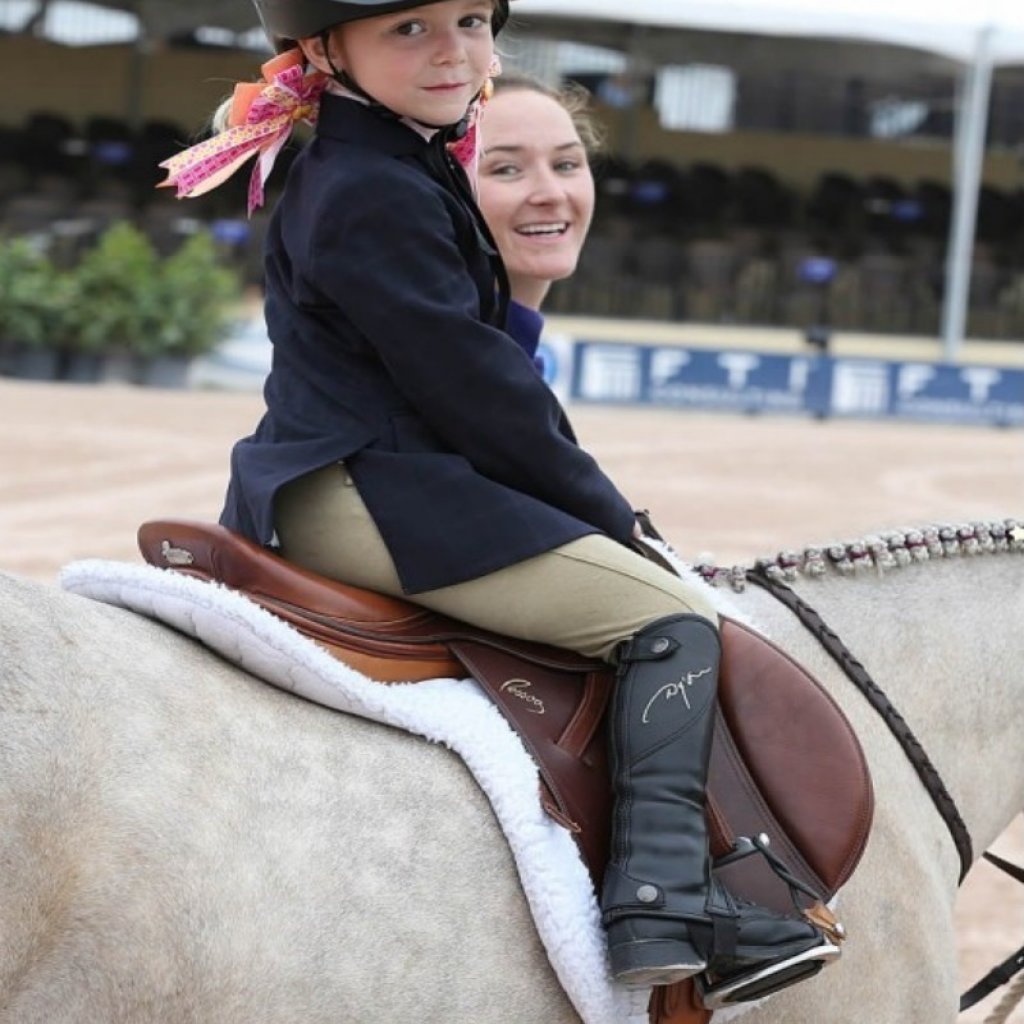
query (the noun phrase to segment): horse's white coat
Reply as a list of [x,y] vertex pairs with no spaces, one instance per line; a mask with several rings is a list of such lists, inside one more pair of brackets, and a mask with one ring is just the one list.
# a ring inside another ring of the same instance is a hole
[[[0,1023],[5,1024],[150,1024],[374,1021],[405,1018],[454,1024],[506,1021],[552,1024],[577,1020],[544,958],[490,809],[454,755],[381,726],[325,711],[255,682],[197,645],[132,615],[0,576],[0,866],[6,895],[0,902]],[[959,803],[980,853],[1023,805],[1024,558],[1006,553],[911,566],[881,577],[803,581],[797,587],[851,646],[912,725]],[[948,835],[902,752],[868,706],[784,609],[753,589],[735,599],[777,641],[811,669],[844,707],[860,735],[876,780],[876,825],[861,868],[844,893],[842,911],[851,936],[840,964],[743,1017],[748,1024],[955,1021],[956,977],[952,911],[958,861]]]

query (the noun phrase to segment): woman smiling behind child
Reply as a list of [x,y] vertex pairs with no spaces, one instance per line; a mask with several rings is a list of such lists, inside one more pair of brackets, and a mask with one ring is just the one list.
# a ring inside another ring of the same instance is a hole
[[558,92],[527,76],[505,75],[494,81],[494,93],[481,114],[483,144],[478,181],[478,202],[499,247],[515,301],[535,310],[539,309],[552,283],[572,276],[590,227],[595,207],[595,187],[590,162],[599,146],[599,133],[587,109],[588,93],[576,86]]
[[538,346],[543,324],[539,311],[553,283],[573,275],[595,211],[595,185],[588,160],[599,146],[599,135],[587,109],[588,93],[577,87],[555,92],[533,78],[512,75],[497,78],[494,93],[481,115],[481,133],[485,142],[480,161],[476,198],[493,235],[508,275],[511,299],[506,329],[531,356]]
[[[271,221],[266,248],[266,317],[275,355],[265,391],[267,410],[253,435],[236,444],[223,523],[322,575],[414,601],[493,631],[571,649],[619,665],[610,742],[617,804],[602,902],[614,975],[627,984],[661,986],[707,970],[716,981],[771,977],[791,983],[798,965],[830,947],[812,924],[734,901],[710,873],[704,798],[719,658],[716,618],[698,581],[674,578],[629,547],[638,533],[631,505],[576,440],[561,406],[540,377],[514,322],[521,311],[537,307],[551,278],[570,272],[593,210],[593,187],[584,149],[568,112],[552,97],[500,93],[485,117],[490,140],[481,169],[493,225],[512,270],[513,322],[509,323],[509,279],[464,167],[473,168],[474,115],[494,67],[494,39],[508,16],[508,0],[254,0],[268,33],[287,64],[312,66],[315,74],[290,83],[301,104],[271,87],[260,95],[294,119],[317,107],[315,138],[295,160]],[[523,120],[503,108],[515,96],[538,109]],[[265,115],[254,103],[246,125]],[[261,176],[273,151],[262,150]]]

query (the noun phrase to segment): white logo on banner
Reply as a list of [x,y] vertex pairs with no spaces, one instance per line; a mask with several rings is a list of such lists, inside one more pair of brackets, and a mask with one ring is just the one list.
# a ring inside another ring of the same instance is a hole
[[741,390],[746,387],[750,373],[761,365],[761,359],[757,356],[750,353],[734,352],[728,352],[718,356],[718,365],[727,372],[728,387],[733,390]]
[[936,376],[936,371],[934,367],[923,364],[909,363],[899,368],[897,382],[897,392],[900,399],[905,400],[914,396],[921,392]]
[[651,364],[651,379],[653,387],[658,388],[674,383],[681,383],[680,375],[683,368],[691,362],[691,356],[687,351],[679,349],[657,349],[653,354]]
[[588,345],[583,351],[583,360],[580,378],[580,397],[586,400],[606,400],[637,401],[641,395],[641,350],[624,346]]
[[790,364],[789,369],[789,380],[788,385],[791,392],[802,394],[806,392],[810,375],[811,363],[806,359],[794,358]]
[[[900,399],[905,401],[915,398],[927,390],[927,386],[938,377],[937,369],[929,364],[908,363],[898,369],[897,382],[897,392]],[[992,388],[1001,381],[1002,375],[1000,371],[990,367],[975,367],[962,368],[959,373],[960,380],[967,385],[970,402],[975,405],[983,405],[989,400]],[[948,400],[954,400],[952,395],[942,395]],[[938,400],[940,396],[933,396]]]
[[971,403],[982,404],[988,400],[992,388],[1002,380],[1002,373],[998,370],[987,367],[967,367],[960,371],[961,380],[968,385]]
[[889,401],[889,378],[886,364],[878,363],[836,361],[834,368],[832,387],[832,411],[837,414],[881,414],[887,412]]

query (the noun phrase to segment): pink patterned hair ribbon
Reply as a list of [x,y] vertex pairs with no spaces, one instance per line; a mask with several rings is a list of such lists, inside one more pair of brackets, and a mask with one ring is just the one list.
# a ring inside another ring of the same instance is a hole
[[224,182],[256,153],[258,159],[251,176],[248,197],[248,214],[263,205],[265,185],[277,157],[289,138],[296,122],[315,123],[319,110],[319,101],[328,78],[320,72],[305,74],[305,57],[297,47],[262,65],[263,82],[240,83],[235,88],[227,129],[159,164],[168,170],[168,178],[157,187],[176,187],[178,198],[195,197],[205,194]]

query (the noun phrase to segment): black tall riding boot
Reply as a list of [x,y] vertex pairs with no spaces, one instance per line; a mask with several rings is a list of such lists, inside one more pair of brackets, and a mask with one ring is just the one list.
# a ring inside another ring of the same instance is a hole
[[[610,754],[615,797],[610,860],[604,879],[602,905],[613,973],[619,981],[636,986],[671,984],[701,972],[713,982],[756,979],[759,983],[739,998],[756,998],[785,984],[764,985],[766,976],[788,984],[814,972],[838,952],[812,924],[734,899],[712,876],[705,810],[705,790],[714,724],[720,648],[717,630],[707,619],[680,613],[649,624],[622,647],[611,719]],[[813,971],[795,967],[815,960]]]

